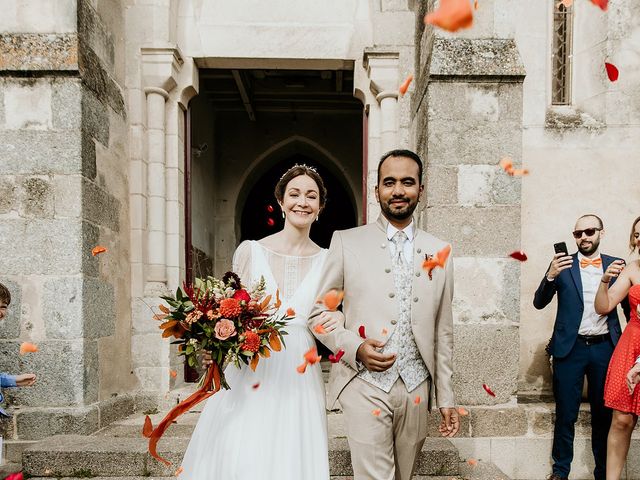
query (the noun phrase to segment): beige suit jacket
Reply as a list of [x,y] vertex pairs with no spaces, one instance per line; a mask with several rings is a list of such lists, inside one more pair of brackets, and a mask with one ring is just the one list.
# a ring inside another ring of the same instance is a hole
[[[387,231],[388,221],[381,215],[376,223],[334,233],[324,267],[319,291],[321,295],[332,289],[345,290],[342,311],[332,312],[341,322],[335,330],[326,334],[319,334],[313,329],[319,321],[319,315],[327,309],[322,303],[316,304],[309,318],[309,326],[316,337],[334,353],[343,348],[345,352],[341,362],[333,364],[328,387],[330,405],[334,404],[343,389],[357,374],[356,352],[363,340],[358,333],[359,326],[364,325],[366,337],[385,342],[394,331],[397,315],[397,306]],[[452,359],[453,337],[452,305],[453,289],[453,265],[450,257],[445,269],[434,269],[431,281],[422,266],[426,254],[433,255],[448,244],[415,227],[413,243],[414,271],[412,294],[411,324],[417,346],[432,378],[432,387],[428,406],[451,407],[455,405],[452,383]]]

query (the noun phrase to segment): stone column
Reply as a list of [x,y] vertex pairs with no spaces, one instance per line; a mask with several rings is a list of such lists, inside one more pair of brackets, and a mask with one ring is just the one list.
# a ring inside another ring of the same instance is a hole
[[398,147],[398,109],[397,104],[399,80],[399,53],[394,51],[384,51],[372,49],[366,49],[364,56],[364,65],[370,80],[370,89],[374,95],[379,105],[380,119],[380,143],[381,151],[385,152]]
[[147,171],[147,248],[148,254],[145,281],[145,296],[152,296],[165,292],[167,287],[166,224],[166,187],[165,104],[170,92],[177,84],[177,76],[183,61],[179,49],[172,47],[162,47],[160,48],[142,48],[142,69],[144,89],[146,100],[148,166]]

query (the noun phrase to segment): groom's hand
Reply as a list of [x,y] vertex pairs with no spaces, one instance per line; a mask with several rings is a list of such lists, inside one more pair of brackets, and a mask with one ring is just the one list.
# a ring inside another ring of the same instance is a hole
[[439,427],[439,431],[443,437],[451,437],[455,436],[459,429],[459,417],[456,408],[439,408],[442,416],[442,421]]
[[396,358],[396,354],[384,354],[377,351],[376,349],[384,347],[384,343],[371,339],[366,339],[359,347],[356,353],[356,359],[362,363],[368,371],[381,372],[385,371],[391,367],[395,361]]

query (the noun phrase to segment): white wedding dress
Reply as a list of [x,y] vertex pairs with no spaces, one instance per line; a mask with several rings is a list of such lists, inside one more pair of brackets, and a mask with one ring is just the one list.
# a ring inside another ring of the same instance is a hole
[[274,294],[279,287],[283,312],[292,307],[297,315],[286,325],[285,348],[279,352],[273,352],[269,359],[261,359],[255,372],[243,364],[241,370],[232,365],[226,367],[225,374],[231,389],[218,392],[207,400],[194,431],[183,460],[180,480],[329,480],[327,427],[324,384],[319,363],[308,367],[303,375],[295,369],[304,362],[303,354],[316,344],[313,336],[307,327],[307,318],[318,296],[317,290],[322,266],[326,257],[326,249],[311,257],[299,257],[280,255],[265,248],[258,241],[246,241],[239,246],[234,257],[234,269],[246,286],[253,285],[264,275],[268,293]]

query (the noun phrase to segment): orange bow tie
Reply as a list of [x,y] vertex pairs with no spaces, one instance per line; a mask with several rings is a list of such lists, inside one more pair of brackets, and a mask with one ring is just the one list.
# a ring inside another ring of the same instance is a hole
[[596,258],[592,260],[585,258],[580,259],[580,264],[581,268],[585,268],[591,265],[595,267],[601,267],[602,265],[602,259],[600,258]]

